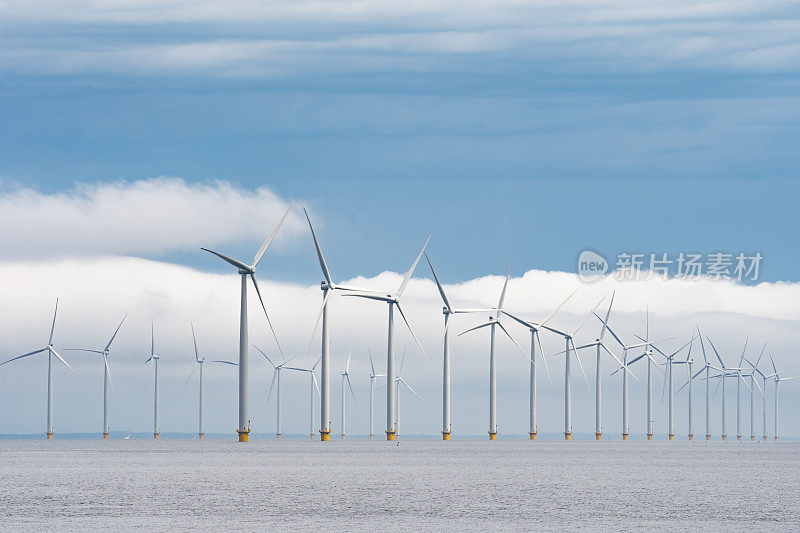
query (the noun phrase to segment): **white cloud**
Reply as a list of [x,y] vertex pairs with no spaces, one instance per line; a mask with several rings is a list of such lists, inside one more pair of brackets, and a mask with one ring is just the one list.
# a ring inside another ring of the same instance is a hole
[[[155,255],[188,250],[197,251],[201,246],[212,247],[264,241],[288,207],[287,202],[265,187],[252,190],[239,189],[226,182],[218,181],[208,184],[189,184],[178,178],[161,177],[131,182],[109,182],[94,184],[78,184],[72,190],[49,194],[26,188],[12,188],[0,193],[0,226],[7,229],[0,234],[0,247],[8,257],[42,257],[96,253]],[[280,246],[289,241],[305,227],[299,211],[294,209],[276,237],[275,245]]]
[[[151,418],[151,369],[142,365],[149,352],[150,317],[155,316],[157,350],[162,356],[162,431],[195,431],[196,382],[182,395],[178,394],[193,362],[189,322],[195,322],[201,352],[211,359],[236,359],[238,336],[238,280],[235,274],[216,275],[168,263],[128,257],[0,263],[0,290],[5,304],[0,308],[0,353],[9,357],[45,344],[55,297],[60,296],[60,312],[56,332],[56,347],[103,346],[122,314],[131,313],[112,352],[112,371],[116,388],[112,397],[112,427],[148,431]],[[507,306],[532,320],[540,319],[575,288],[581,289],[553,320],[555,326],[573,329],[587,310],[612,289],[617,290],[612,323],[619,334],[630,340],[644,329],[644,307],[649,305],[652,337],[687,337],[696,322],[711,337],[727,361],[736,364],[746,336],[750,335],[750,355],[756,354],[765,340],[780,367],[794,365],[799,317],[800,283],[764,283],[750,288],[726,282],[651,281],[619,283],[609,279],[590,285],[581,284],[573,274],[532,270],[510,281]],[[427,367],[399,318],[396,324],[398,358],[407,350],[405,375],[426,401],[404,399],[403,425],[408,431],[434,434],[439,430],[442,306],[432,280],[417,278],[410,282],[402,304],[436,369]],[[369,351],[380,369],[385,366],[386,304],[336,296],[330,303],[334,399],[338,397],[340,368],[350,347],[353,351],[352,378],[357,397],[350,410],[350,427],[359,434],[367,431]],[[459,337],[455,334],[487,317],[457,317],[452,329],[454,421],[459,434],[481,434],[485,429],[488,332],[484,330]],[[312,364],[318,353],[318,335],[308,361],[304,357],[321,297],[319,286],[273,282],[264,271],[260,280],[267,304],[287,356],[298,355],[298,364]],[[39,356],[2,367],[4,378],[0,383],[0,432],[41,432],[44,407],[45,361]],[[56,376],[56,426],[58,431],[96,431],[100,424],[101,364],[87,355],[64,352],[81,374],[75,377],[59,369]],[[507,434],[527,431],[527,363],[505,339],[498,340],[501,429]],[[207,420],[209,432],[232,432],[236,414],[236,373],[225,367],[209,367],[207,374]],[[306,378],[287,374],[284,383],[285,433],[301,433],[306,431],[308,391]],[[255,431],[270,432],[274,429],[274,410],[263,406],[271,370],[252,350],[252,418]],[[494,305],[499,295],[502,277],[489,276],[446,287],[450,300],[461,305]],[[551,391],[541,377],[540,422],[543,431],[558,432],[561,428],[561,360],[550,355],[548,361],[555,388]],[[574,373],[575,430],[592,431],[593,401],[578,372]],[[251,340],[272,355],[277,353],[252,290],[250,302]],[[789,385],[783,389],[785,433],[796,435],[800,418],[789,409],[800,398]],[[618,385],[613,379],[606,378],[606,426],[616,431]],[[385,272],[375,277],[341,281],[363,286],[395,288],[402,274]],[[632,389],[633,429],[641,432],[644,419],[638,415],[644,395],[641,382]],[[599,329],[592,319],[578,335],[578,342],[593,339]],[[546,353],[552,354],[563,348],[561,339],[543,335]],[[383,392],[379,386],[376,399],[377,427],[383,423]],[[508,323],[519,344],[528,347],[528,332]],[[585,353],[582,363],[590,378],[594,368],[593,354]],[[657,427],[663,431],[663,405],[658,403]],[[334,401],[334,425],[338,424],[338,403]],[[417,276],[429,276],[422,264]],[[696,424],[703,419],[697,406]],[[643,378],[643,368],[633,369]],[[702,404],[699,391],[695,406]]]

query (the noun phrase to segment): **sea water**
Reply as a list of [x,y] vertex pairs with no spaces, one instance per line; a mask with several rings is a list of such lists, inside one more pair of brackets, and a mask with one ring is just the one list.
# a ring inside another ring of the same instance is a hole
[[256,440],[242,444],[225,440],[0,440],[0,531],[78,530],[358,530],[586,530],[625,531],[658,530],[800,530],[800,443],[599,441],[405,440],[398,441],[336,440],[326,443],[309,440]]

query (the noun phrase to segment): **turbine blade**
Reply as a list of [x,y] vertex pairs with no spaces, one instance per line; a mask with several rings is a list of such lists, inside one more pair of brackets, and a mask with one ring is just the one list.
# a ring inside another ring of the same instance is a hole
[[375,373],[374,365],[373,360],[371,354],[371,349],[369,349],[369,356],[371,371],[372,375],[376,374]]
[[526,353],[514,339],[502,324],[501,322],[497,321],[497,324],[517,348],[523,356],[527,361],[536,364],[532,360],[530,356]]
[[[722,382],[722,379],[725,379],[723,375],[719,382],[718,382],[714,392],[712,396],[712,402],[713,402],[719,389]],[[724,398],[722,400],[724,403]],[[715,376],[713,377],[717,377],[719,376]]]
[[280,354],[283,359],[286,359],[283,353],[276,333],[269,317],[254,273],[250,273],[250,277],[256,290],[259,300],[261,304],[267,320],[271,331],[275,340]]
[[466,330],[457,336],[461,336],[469,332],[486,327],[491,325],[496,322],[493,320],[487,322]]
[[569,296],[560,303],[557,308],[553,311],[541,322],[541,326],[548,322],[572,297],[577,291],[576,288]]
[[715,354],[721,365],[722,369],[726,368],[720,356],[709,336],[707,334],[706,337],[710,344]]
[[261,246],[254,257],[252,268],[255,269],[273,240],[292,208],[293,203],[292,201],[283,216],[280,220],[278,224],[270,235],[266,240]]
[[180,391],[180,394],[182,394],[193,376],[198,365],[197,361],[195,364],[193,364],[192,370]]
[[51,329],[48,345],[52,345],[53,343],[54,329],[56,321],[58,306],[58,298],[57,298],[55,306],[54,314]]
[[606,297],[604,296],[590,311],[584,318],[582,321],[570,336],[570,337],[574,337],[592,315],[597,308],[602,304]]
[[104,352],[103,357],[105,369],[105,370],[108,376],[110,386],[111,386],[112,390],[114,390],[113,382],[111,376],[111,375],[108,358],[106,354]]
[[77,375],[77,372],[65,361],[63,357],[62,358],[55,349],[51,347],[49,347],[50,351],[69,369],[72,373]]
[[316,331],[319,325],[320,320],[324,310],[329,298],[333,292],[333,290],[328,290],[325,295],[322,305],[318,313],[309,343],[306,355],[308,358],[315,337]]
[[317,381],[315,376],[313,372],[311,373],[312,377],[312,380],[316,389],[319,398],[320,396],[321,398],[321,392]]
[[351,393],[351,397],[355,400],[355,396],[353,390],[350,380],[349,374],[347,374],[345,375],[348,386],[349,389]]
[[213,360],[210,362],[225,364],[233,366],[239,366],[239,363],[237,362],[222,360]]
[[261,353],[269,362],[276,369],[278,365],[277,365],[269,358],[267,354],[260,349],[257,345],[253,344],[253,347],[255,347],[257,351]]
[[266,405],[268,408],[270,401],[271,397],[271,393],[273,389],[276,378],[278,371],[279,371],[277,367],[273,370],[273,374],[267,397]]
[[745,354],[749,341],[749,336],[746,336],[746,340],[740,358],[740,360],[737,366],[740,367],[742,366],[742,361],[744,358]]
[[190,323],[191,325],[193,339],[195,355],[196,361],[199,361],[199,356],[196,338],[195,331],[194,326],[193,328],[193,323]]
[[127,316],[127,312],[123,317],[121,321],[115,331],[105,348],[105,351],[108,351],[116,336],[118,332],[125,320]]
[[591,386],[589,384],[588,379],[585,373],[577,350],[575,350],[575,346],[574,342],[570,337],[570,342],[573,346],[574,354],[575,352],[575,357],[579,365],[580,370],[589,390],[591,390]]
[[248,272],[251,271],[251,267],[245,264],[240,261],[236,260],[217,252],[206,248],[202,248],[200,249],[213,254],[232,265],[240,269],[244,270]]
[[527,321],[520,318],[512,314],[505,311],[501,311],[499,312],[507,316],[513,320],[524,326],[535,330],[539,328],[539,326]]
[[612,291],[612,295],[611,299],[606,315],[605,319],[603,321],[603,326],[601,330],[600,339],[601,340],[603,339],[607,326],[615,295],[615,291]]
[[552,390],[553,386],[551,376],[549,372],[549,369],[546,362],[546,358],[541,342],[539,332],[535,330],[534,334],[536,338],[544,364],[549,383]]
[[407,383],[404,379],[400,378],[399,381],[403,383],[408,389],[418,397],[423,400],[425,399]]
[[696,326],[696,329],[701,342],[701,347],[705,364],[708,364],[708,362],[703,340],[702,334],[700,332],[699,327]]
[[424,253],[426,247],[432,235],[429,235],[427,240],[425,244],[419,254],[406,274],[398,290],[397,294],[398,298],[401,295],[412,276],[415,269],[419,261]]
[[79,348],[63,348],[60,350],[65,351],[80,351],[92,353],[101,354],[101,355],[105,352],[98,350]]
[[505,279],[504,283],[499,300],[498,307],[497,309],[500,310],[502,309],[507,290],[508,283],[509,281],[510,275],[511,261],[509,264],[507,275]]
[[403,319],[408,329],[415,341],[417,345],[420,349],[425,359],[432,368],[433,366],[422,346],[410,325],[399,303],[396,302],[395,304]]
[[598,343],[608,354],[614,358],[616,362],[620,365],[620,368],[624,368],[637,382],[639,380],[635,375],[612,351],[602,342]]
[[441,283],[433,267],[431,262],[426,253],[424,253],[425,258],[428,263],[432,273],[439,292],[445,306],[452,313],[452,308],[446,296],[445,292]]
[[43,352],[47,350],[48,348],[46,347],[41,349],[30,352],[10,359],[5,361],[2,363],[0,363],[0,365],[4,365],[10,362],[23,358]]
[[349,297],[356,297],[391,303],[395,301],[395,299],[389,296],[380,296],[371,294],[359,293],[354,292],[352,293],[343,294],[342,296]]
[[311,223],[310,218],[305,208],[303,210],[307,219],[312,235],[314,242],[320,266],[324,277],[329,286],[333,286],[333,284],[330,273],[325,260],[319,244],[312,224]]

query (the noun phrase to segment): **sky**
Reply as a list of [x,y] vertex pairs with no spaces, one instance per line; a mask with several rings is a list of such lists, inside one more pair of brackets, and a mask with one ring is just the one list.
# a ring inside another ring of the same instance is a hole
[[[248,259],[292,201],[295,205],[258,271],[282,346],[304,364],[319,303],[319,268],[301,207],[309,209],[335,280],[394,288],[430,234],[429,256],[454,300],[494,306],[510,261],[509,308],[539,320],[577,287],[578,293],[554,320],[566,329],[616,289],[612,322],[627,340],[643,332],[646,307],[655,336],[678,338],[664,345],[677,350],[697,323],[729,362],[737,363],[748,337],[747,355],[757,358],[764,342],[781,368],[794,366],[800,316],[796,209],[799,130],[800,12],[793,2],[528,2],[184,2],[36,1],[0,4],[0,224],[0,292],[9,303],[0,313],[0,353],[11,357],[44,343],[56,297],[61,297],[56,347],[103,344],[127,311],[113,359],[112,429],[149,430],[151,369],[142,364],[149,349],[149,323],[154,316],[163,371],[162,431],[194,431],[196,380],[180,392],[192,365],[190,322],[211,359],[236,355],[238,288],[235,272],[200,246]],[[763,256],[757,281],[670,280],[581,282],[575,275],[579,253],[593,249],[613,266],[618,254],[740,253]],[[407,349],[407,378],[426,399],[404,398],[403,424],[415,433],[435,434],[440,430],[441,303],[424,262],[407,290],[409,318],[433,364],[429,365],[400,327],[397,352]],[[355,401],[348,426],[360,434],[368,428],[368,354],[385,366],[385,308],[338,297],[332,333],[335,368],[352,348]],[[487,338],[478,332],[454,339],[454,422],[456,434],[486,432]],[[30,359],[0,368],[0,433],[43,432],[45,362]],[[102,366],[73,351],[77,376],[60,371],[56,375],[56,431],[99,432]],[[509,342],[500,357],[500,431],[527,432],[527,363]],[[560,433],[563,378],[562,340],[543,337],[553,387],[540,374],[540,430]],[[231,432],[235,422],[235,372],[221,366],[208,372],[208,432]],[[290,376],[284,389],[284,432],[305,433],[308,397],[305,377]],[[256,432],[274,431],[274,410],[264,407],[271,369],[254,358],[253,419]],[[593,432],[593,396],[578,373],[574,377],[576,432]],[[800,436],[796,386],[790,380],[782,390],[784,432]],[[606,427],[618,434],[619,384],[606,378]],[[266,352],[276,354],[259,309],[251,308],[251,335]],[[632,410],[643,410],[643,384],[635,383]],[[592,341],[599,329],[592,319],[577,339]],[[518,343],[529,349],[528,332],[509,326]],[[663,433],[664,407],[658,390],[657,427]],[[697,386],[695,424],[700,431],[702,396]],[[644,414],[632,415],[633,430],[643,432]],[[333,416],[337,426],[339,384],[335,377]],[[382,426],[384,409],[378,392],[376,425]],[[590,379],[594,353],[581,358]],[[731,395],[727,430],[735,433]],[[678,425],[685,414],[685,395],[679,400]],[[487,317],[464,317],[464,329]]]

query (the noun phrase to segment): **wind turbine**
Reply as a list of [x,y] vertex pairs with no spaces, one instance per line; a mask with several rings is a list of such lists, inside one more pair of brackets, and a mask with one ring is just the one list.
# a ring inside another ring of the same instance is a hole
[[369,357],[370,359],[370,416],[370,439],[372,440],[374,437],[374,414],[373,410],[374,406],[374,391],[375,379],[379,377],[384,377],[386,374],[376,374],[370,351]]
[[[609,332],[621,347],[623,351],[622,367],[628,371],[622,373],[622,440],[628,440],[629,434],[628,401],[628,373],[630,373],[628,367],[630,364],[627,359],[627,355],[630,350],[641,347],[647,346],[647,342],[636,343],[627,345],[623,343],[619,336],[615,334],[610,325],[606,325]],[[594,313],[595,317],[602,321],[601,317]],[[615,374],[621,369],[616,369],[611,375]],[[634,359],[637,360],[642,357]]]
[[[692,379],[693,381],[692,367],[693,363],[692,352],[693,343],[691,343],[688,350],[686,359],[683,361],[676,361],[672,364],[685,364],[687,369],[688,399],[688,440],[693,441],[694,434],[693,425],[693,411],[692,404],[693,400]],[[698,327],[698,335],[694,337],[700,336]],[[682,387],[678,389],[678,392],[683,388]]]
[[538,344],[541,353],[549,383],[552,389],[552,382],[548,367],[546,362],[546,358],[541,344],[539,332],[542,328],[578,290],[576,289],[551,313],[540,323],[529,322],[518,317],[506,311],[502,313],[516,321],[522,325],[529,328],[531,335],[531,353],[529,399],[529,411],[530,415],[529,426],[529,436],[530,440],[536,440],[538,432],[538,427],[536,417],[537,382],[536,375],[537,366],[536,363],[536,345]]
[[[742,372],[742,364],[745,358],[745,353],[748,345],[749,337],[746,337],[745,343],[739,362],[737,370],[737,410],[736,414],[737,428],[737,441],[741,442],[742,435],[741,424],[741,382],[743,381]],[[751,389],[752,394],[752,386]]]
[[647,439],[652,441],[653,435],[653,424],[654,420],[653,413],[652,388],[652,368],[655,364],[655,368],[664,373],[655,361],[652,355],[653,350],[652,348],[654,343],[649,342],[649,308],[646,308],[646,333],[644,338],[638,335],[636,336],[645,343],[644,347],[645,349],[643,354],[630,362],[632,364],[646,356],[647,356]]
[[705,387],[706,391],[705,398],[705,434],[707,442],[711,440],[710,404],[711,399],[710,386],[710,381],[713,377],[709,374],[711,369],[722,371],[722,370],[709,363],[705,350],[702,336],[698,327],[696,327],[698,335],[700,339],[704,363],[703,367],[694,374],[692,374],[686,384],[685,384],[678,389],[678,392],[688,385],[691,390],[691,382],[700,375],[705,372]]
[[[653,346],[653,348],[666,358],[666,362],[664,363],[667,367],[667,371],[664,376],[664,381],[662,387],[662,403],[664,395],[667,382],[669,382],[668,412],[668,439],[673,441],[675,436],[674,425],[674,396],[673,365],[678,364],[688,364],[689,357],[691,356],[691,347],[695,337],[693,335],[688,342],[669,355],[667,355],[657,347]],[[675,356],[687,347],[689,347],[686,361],[674,361]]]
[[404,355],[401,361],[400,370],[397,377],[395,378],[396,384],[396,414],[398,437],[399,435],[400,405],[400,393],[401,385],[405,386],[409,390],[422,400],[423,398],[402,378],[402,370],[404,365],[405,355]]
[[[750,376],[751,380],[750,424],[751,428],[751,441],[755,441],[754,418],[754,396],[753,385],[758,386],[762,396],[762,413],[763,435],[763,440],[767,441],[766,418],[766,393],[767,377],[758,367],[766,346],[766,341],[755,364],[746,359],[745,360],[751,365],[752,369]],[[756,372],[763,379],[763,389],[755,380],[755,376]]]
[[321,405],[320,414],[321,418],[320,431],[321,441],[329,441],[331,429],[330,406],[330,359],[329,328],[327,308],[330,295],[336,290],[345,291],[356,291],[362,293],[373,293],[373,291],[343,285],[335,284],[328,268],[312,225],[307,211],[304,210],[314,242],[317,255],[324,279],[321,283],[321,288],[323,295],[323,300],[310,341],[308,350],[309,354],[317,326],[321,318],[322,322],[321,335],[321,372],[320,385]]
[[194,374],[195,370],[199,367],[199,395],[198,418],[198,435],[199,439],[204,439],[204,400],[203,377],[203,372],[205,361],[205,357],[200,358],[196,339],[195,330],[192,323],[191,325],[194,348],[195,361],[192,370],[183,387],[182,390],[186,387]]
[[159,422],[159,393],[158,370],[158,363],[160,356],[154,352],[154,322],[151,321],[151,353],[149,358],[144,362],[147,364],[152,361],[154,369],[154,420],[153,433],[154,439],[159,439],[160,435]]
[[501,292],[498,305],[495,309],[494,317],[490,316],[488,322],[479,325],[462,332],[459,336],[463,335],[468,332],[477,330],[486,327],[490,327],[489,380],[489,430],[488,432],[490,440],[496,440],[498,430],[496,418],[496,370],[495,347],[495,327],[499,326],[502,330],[524,356],[526,360],[530,361],[530,358],[516,342],[500,321],[500,315],[503,311],[503,306],[510,274],[510,266]]
[[[565,425],[564,432],[565,440],[570,440],[572,435],[571,412],[571,400],[570,365],[571,361],[570,356],[570,345],[575,348],[574,337],[592,315],[599,305],[605,300],[604,296],[589,312],[587,315],[571,333],[558,330],[550,326],[542,326],[546,329],[564,337],[565,341],[565,350],[559,353],[565,353],[565,387],[564,414]],[[577,349],[575,351],[575,357],[588,388],[590,388],[586,375],[581,364]]]
[[251,278],[279,351],[282,353],[277,337],[266,310],[255,275],[256,268],[292,208],[291,203],[285,213],[272,233],[261,246],[254,257],[252,264],[248,265],[242,262],[206,248],[201,249],[213,254],[237,268],[241,278],[240,332],[239,353],[239,416],[237,432],[239,442],[247,442],[250,430],[248,415],[248,330],[247,307],[247,276]]
[[442,402],[443,412],[442,436],[444,440],[450,440],[451,434],[450,379],[449,329],[451,316],[455,314],[463,313],[484,312],[488,310],[484,309],[460,309],[453,308],[450,304],[443,287],[426,253],[425,258],[429,265],[444,305],[442,310],[445,322],[443,336],[443,398]]
[[785,381],[796,379],[796,376],[785,378],[780,376],[781,372],[777,371],[774,361],[770,353],[770,360],[772,364],[774,372],[772,375],[766,377],[773,377],[775,385],[774,412],[774,437],[775,441],[779,441],[779,428],[778,424],[779,420],[778,411],[778,400],[780,384]]
[[[725,393],[727,377],[730,376],[737,378],[737,384],[742,381],[744,381],[741,374],[741,368],[735,368],[725,367],[725,366],[719,354],[710,338],[706,334],[706,337],[713,349],[717,358],[719,361],[722,368],[719,375],[715,376],[711,376],[712,379],[717,377],[721,379],[722,393],[721,401],[722,407],[721,415],[722,419],[722,433],[721,437],[724,442],[727,438],[726,422],[725,409]],[[740,411],[739,407],[740,397],[737,393],[737,411]],[[737,426],[737,433],[740,430]],[[737,417],[737,424],[738,426],[738,415]],[[717,389],[718,391],[719,386],[718,384]]]
[[595,342],[583,345],[580,347],[575,348],[577,357],[577,351],[584,348],[592,347],[596,347],[596,431],[595,429],[596,440],[601,440],[602,434],[602,391],[601,368],[601,348],[611,356],[620,366],[625,372],[630,373],[636,379],[632,373],[627,367],[606,345],[603,340],[605,333],[608,328],[608,322],[613,304],[615,292],[612,292],[611,300],[605,318],[602,322],[602,327],[600,335]]
[[430,239],[430,235],[424,246],[403,279],[396,293],[382,293],[350,292],[344,295],[385,302],[388,306],[387,361],[387,370],[386,374],[387,382],[387,423],[386,430],[387,440],[395,440],[396,432],[395,409],[395,394],[394,347],[393,343],[394,327],[394,311],[396,307],[411,334],[426,360],[430,363],[421,344],[412,329],[400,305],[399,300],[409,281]]
[[354,399],[354,395],[349,376],[349,369],[351,357],[351,351],[348,356],[345,369],[341,374],[342,378],[341,393],[341,415],[342,417],[341,438],[345,440],[346,434],[346,405],[345,380]]
[[109,403],[109,385],[113,386],[111,382],[109,363],[110,348],[127,315],[127,313],[121,321],[107,344],[102,350],[86,349],[81,348],[75,349],[64,349],[71,351],[81,351],[93,353],[101,355],[103,359],[104,365],[103,398],[103,439],[109,439],[109,413],[108,409]]
[[282,434],[281,401],[281,371],[289,361],[294,358],[287,360],[277,366],[258,346],[253,345],[266,359],[274,368],[273,375],[268,394],[267,401],[268,406],[273,388],[277,381],[276,398],[276,438],[281,440]]
[[48,344],[42,348],[10,359],[0,364],[1,366],[13,361],[20,359],[46,351],[48,354],[47,394],[46,436],[48,440],[53,438],[53,364],[53,355],[75,374],[77,374],[69,365],[58,353],[54,348],[53,342],[54,330],[56,320],[58,304],[57,298]]
[[319,389],[315,375],[315,369],[321,360],[319,358],[311,368],[289,367],[284,367],[284,369],[302,372],[306,372],[310,374],[310,424],[310,438],[315,439],[314,416],[314,395],[315,389],[319,396]]

